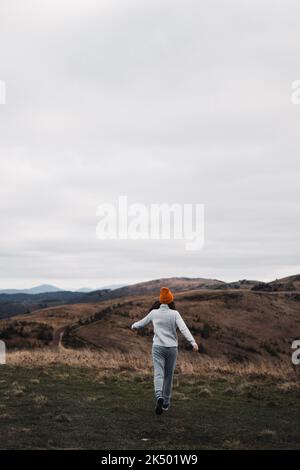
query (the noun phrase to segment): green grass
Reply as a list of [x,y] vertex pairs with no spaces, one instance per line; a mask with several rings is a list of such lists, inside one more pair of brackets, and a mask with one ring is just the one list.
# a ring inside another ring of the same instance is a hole
[[105,449],[218,449],[226,448],[273,449],[300,449],[300,398],[299,389],[285,393],[279,390],[276,383],[269,382],[247,381],[235,378],[215,380],[175,377],[174,399],[171,410],[160,417],[154,415],[154,404],[151,378],[124,374],[101,378],[97,371],[64,367],[55,367],[44,369],[34,369],[6,366],[0,366],[0,445],[2,449],[72,448]]

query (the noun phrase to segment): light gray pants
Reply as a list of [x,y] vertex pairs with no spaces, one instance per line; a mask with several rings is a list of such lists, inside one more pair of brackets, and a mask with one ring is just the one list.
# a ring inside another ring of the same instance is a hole
[[156,345],[152,345],[152,354],[154,370],[154,382],[155,398],[157,399],[163,396],[164,404],[170,404],[174,371],[176,364],[178,349],[177,347],[168,347]]

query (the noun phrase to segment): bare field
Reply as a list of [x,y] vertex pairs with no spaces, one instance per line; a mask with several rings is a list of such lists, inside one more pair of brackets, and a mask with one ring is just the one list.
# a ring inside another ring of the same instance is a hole
[[[108,356],[89,351],[61,351],[56,354],[52,351],[9,353],[7,366],[1,366],[0,395],[0,449],[214,449],[300,449],[300,437],[299,414],[300,409],[299,384],[286,375],[285,371],[277,369],[271,370],[265,365],[244,367],[236,369],[220,363],[203,363],[197,374],[192,375],[182,354],[175,376],[171,409],[159,417],[155,416],[152,377],[145,363],[136,363],[136,358],[128,358],[112,355]],[[136,370],[130,370],[131,364]]]

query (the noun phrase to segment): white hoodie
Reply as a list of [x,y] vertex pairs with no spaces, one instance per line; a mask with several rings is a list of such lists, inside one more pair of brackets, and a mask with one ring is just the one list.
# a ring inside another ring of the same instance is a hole
[[162,346],[171,347],[178,346],[178,343],[176,329],[178,328],[185,337],[192,345],[196,344],[195,340],[178,311],[170,309],[167,304],[161,304],[160,308],[153,310],[145,317],[141,320],[134,323],[131,327],[133,329],[137,329],[145,327],[148,323],[152,322],[154,330],[153,344]]

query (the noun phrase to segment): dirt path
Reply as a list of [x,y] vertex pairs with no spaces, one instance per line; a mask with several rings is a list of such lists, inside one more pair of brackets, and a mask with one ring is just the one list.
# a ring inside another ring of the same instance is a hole
[[64,333],[64,331],[66,327],[65,326],[58,329],[54,332],[53,340],[50,347],[58,349],[61,345],[61,341]]

